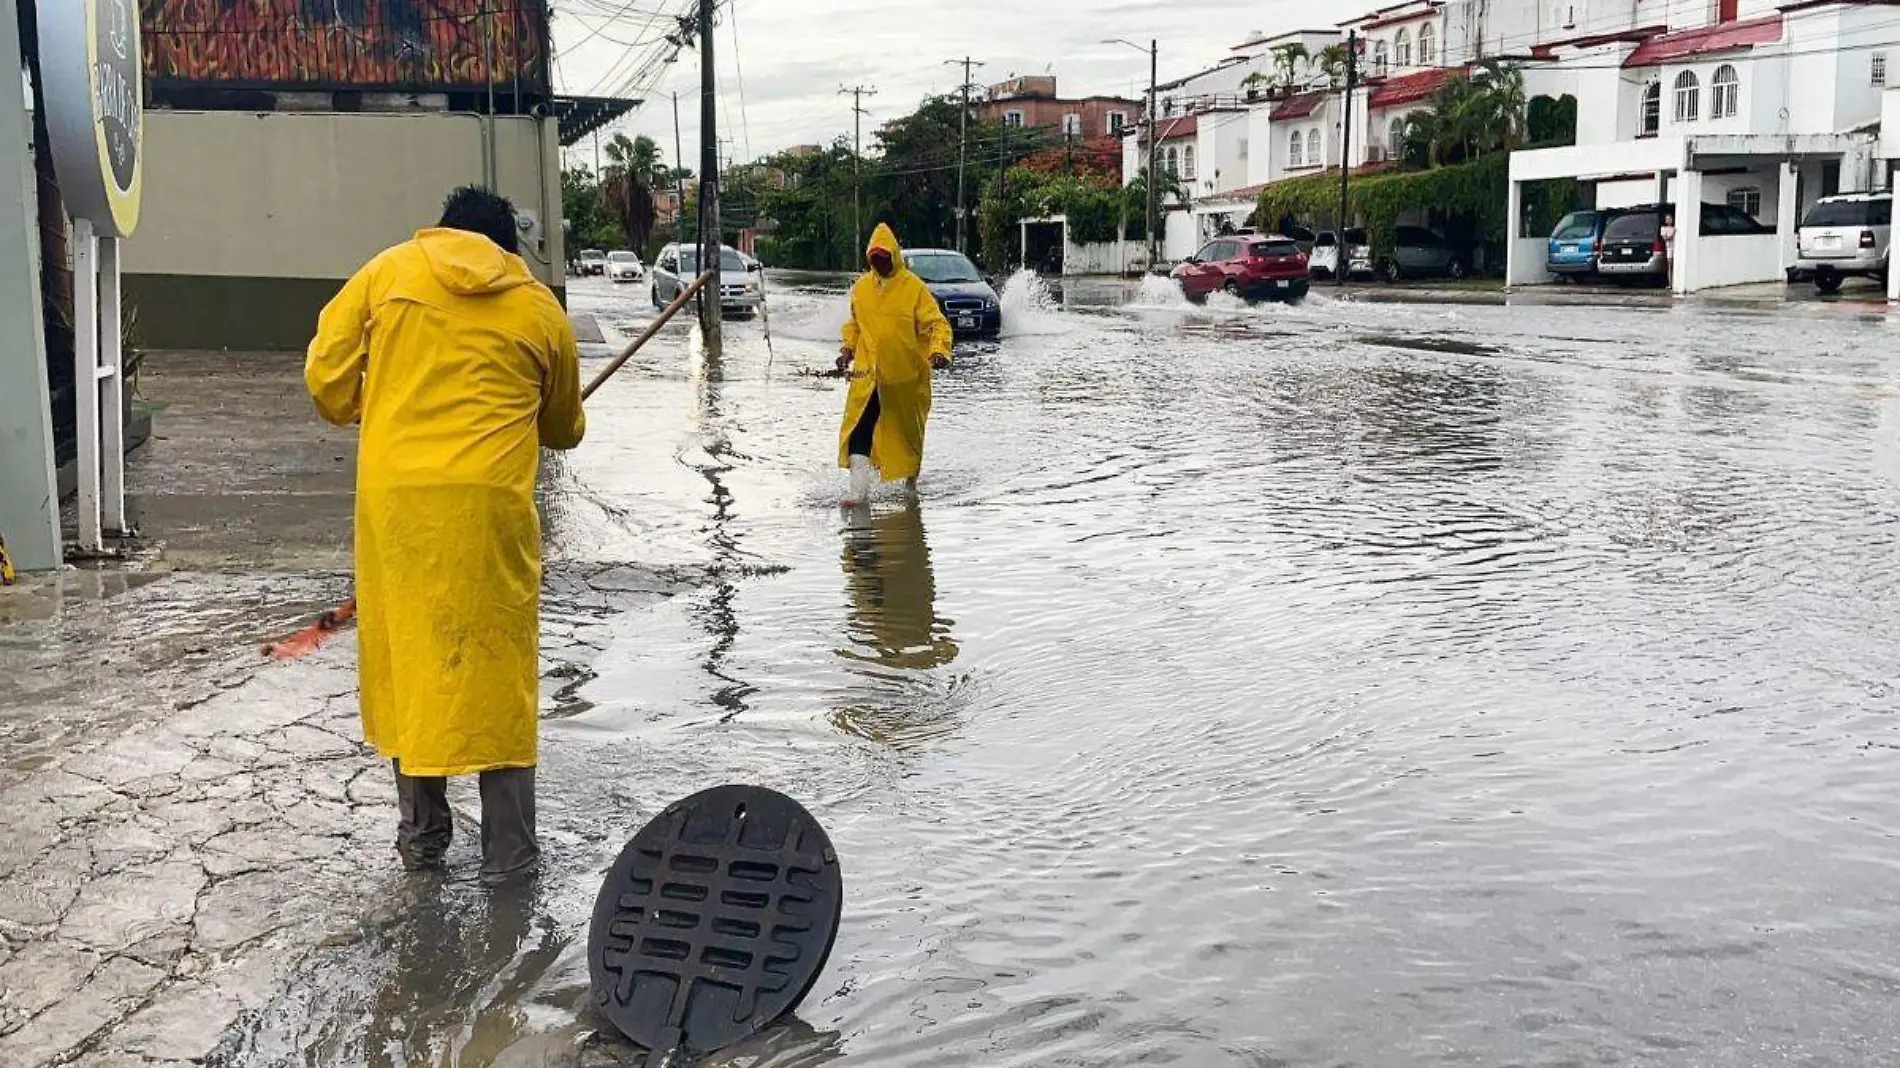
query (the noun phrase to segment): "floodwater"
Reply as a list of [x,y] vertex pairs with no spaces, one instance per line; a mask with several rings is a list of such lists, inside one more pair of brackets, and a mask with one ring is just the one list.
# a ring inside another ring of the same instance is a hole
[[[551,870],[533,897],[493,896],[463,876],[374,903],[361,939],[326,953],[247,1038],[246,1063],[523,1065],[612,1062],[586,1009],[585,927],[601,874],[626,838],[668,801],[723,780],[774,786],[806,802],[839,846],[848,904],[832,963],[795,1020],[716,1065],[1870,1065],[1900,1057],[1900,662],[1899,332],[1878,314],[1825,305],[1782,309],[1370,306],[1317,294],[1301,307],[1185,306],[1164,284],[1072,286],[1058,307],[1011,283],[1012,329],[999,343],[967,345],[939,384],[919,505],[889,491],[867,512],[840,512],[834,455],[841,385],[811,374],[833,358],[838,283],[776,278],[770,324],[730,324],[727,358],[712,366],[669,333],[591,405],[589,441],[549,473],[551,558],[695,567],[711,577],[693,593],[614,620],[575,710],[544,722],[541,814]],[[627,332],[648,318],[645,294],[584,282],[573,301]]]

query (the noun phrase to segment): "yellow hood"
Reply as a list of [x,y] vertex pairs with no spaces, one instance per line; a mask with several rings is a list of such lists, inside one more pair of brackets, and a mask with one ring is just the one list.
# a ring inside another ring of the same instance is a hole
[[891,253],[894,265],[894,273],[903,272],[906,268],[903,253],[894,232],[888,224],[880,223],[875,229],[866,247],[867,260],[871,249],[883,249]]
[[532,283],[534,279],[523,260],[518,256],[505,252],[489,238],[475,233],[445,228],[419,230],[414,239],[421,248],[435,278],[446,289],[461,295],[483,295],[501,292]]

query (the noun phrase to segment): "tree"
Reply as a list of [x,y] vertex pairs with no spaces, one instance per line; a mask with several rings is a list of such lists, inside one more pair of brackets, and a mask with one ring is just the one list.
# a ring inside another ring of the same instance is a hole
[[1343,87],[1349,58],[1347,46],[1342,43],[1326,46],[1319,54],[1318,63],[1328,82],[1329,88],[1336,91]]
[[624,133],[616,135],[603,149],[610,162],[603,169],[600,185],[608,208],[619,222],[629,244],[636,248],[644,248],[651,236],[656,217],[653,201],[655,188],[664,186],[672,173],[663,163],[658,146],[651,138],[643,135],[631,140]]
[[1310,65],[1311,54],[1302,42],[1291,42],[1276,47],[1270,52],[1273,57],[1275,71],[1279,79],[1278,84],[1290,93],[1298,83],[1302,67]]
[[1528,110],[1522,75],[1518,69],[1494,58],[1483,62],[1473,75],[1455,75],[1440,85],[1425,105],[1408,115],[1402,140],[1402,156],[1413,165],[1433,167],[1473,161],[1493,152],[1515,150],[1525,143]]
[[583,249],[608,249],[621,247],[627,241],[620,223],[607,208],[602,196],[601,185],[588,167],[578,166],[564,170],[562,177],[563,217],[568,227],[567,247],[571,257]]

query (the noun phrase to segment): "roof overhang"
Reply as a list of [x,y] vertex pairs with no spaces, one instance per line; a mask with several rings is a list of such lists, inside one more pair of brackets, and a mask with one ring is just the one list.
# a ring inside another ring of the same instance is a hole
[[621,117],[642,104],[643,100],[599,97],[557,96],[550,101],[550,111],[558,120],[561,146],[570,146]]

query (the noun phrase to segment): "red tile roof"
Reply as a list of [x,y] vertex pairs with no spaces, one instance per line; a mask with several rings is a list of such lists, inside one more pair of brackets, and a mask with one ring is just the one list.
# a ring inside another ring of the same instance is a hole
[[1196,135],[1198,128],[1198,114],[1170,119],[1160,119],[1156,124],[1158,140],[1164,141]]
[[1652,37],[1633,51],[1623,65],[1627,68],[1649,67],[1702,55],[1736,50],[1779,41],[1783,30],[1783,16],[1779,13],[1763,18],[1722,24]]
[[1328,94],[1324,91],[1313,91],[1292,96],[1275,106],[1270,114],[1270,121],[1276,121],[1309,117],[1323,105]]
[[1434,68],[1412,74],[1389,79],[1371,90],[1368,101],[1368,107],[1375,110],[1414,103],[1427,98],[1455,75],[1464,74],[1463,68]]
[[1662,25],[1652,25],[1628,30],[1594,34],[1549,42],[1532,47],[1532,57],[1540,59],[1551,59],[1559,48],[1586,48],[1618,42],[1641,42],[1667,32],[1667,27]]

